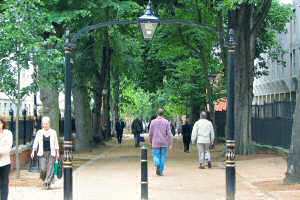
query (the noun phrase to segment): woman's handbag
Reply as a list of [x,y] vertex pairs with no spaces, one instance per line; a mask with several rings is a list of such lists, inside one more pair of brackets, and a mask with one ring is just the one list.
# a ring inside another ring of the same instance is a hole
[[62,161],[57,159],[54,164],[54,174],[58,179],[62,178]]

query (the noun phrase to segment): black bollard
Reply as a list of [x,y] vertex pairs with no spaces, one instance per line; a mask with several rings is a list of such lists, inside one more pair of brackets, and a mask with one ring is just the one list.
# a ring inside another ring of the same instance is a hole
[[141,200],[148,200],[148,166],[147,153],[147,149],[145,145],[143,145],[141,149]]
[[23,143],[25,146],[26,142],[26,119],[27,111],[25,107],[22,112],[23,118]]

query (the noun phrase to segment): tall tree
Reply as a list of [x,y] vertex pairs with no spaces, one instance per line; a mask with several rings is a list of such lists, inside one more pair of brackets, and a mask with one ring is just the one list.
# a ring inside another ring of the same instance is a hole
[[293,119],[294,123],[293,121],[292,135],[290,148],[288,156],[288,164],[285,182],[290,183],[300,183],[300,122],[299,124],[300,116],[300,89],[299,86],[297,90],[296,105]]
[[[254,59],[261,59],[261,53],[270,53],[270,51],[276,44],[274,39],[275,31],[276,30],[282,31],[289,17],[289,8],[281,5],[277,0],[269,0],[257,1],[253,1],[242,1],[242,3],[238,1],[225,1],[232,6],[235,7],[235,3],[239,3],[236,9],[230,12],[229,22],[235,30],[237,47],[236,52],[237,58],[235,72],[235,129],[237,145],[237,152],[241,154],[248,154],[253,152],[251,137],[251,108],[253,96],[253,83],[255,72]],[[270,34],[266,37],[269,38],[268,42],[259,42],[264,41],[263,37]],[[277,21],[273,19],[277,17]],[[274,15],[275,12],[278,15]]]

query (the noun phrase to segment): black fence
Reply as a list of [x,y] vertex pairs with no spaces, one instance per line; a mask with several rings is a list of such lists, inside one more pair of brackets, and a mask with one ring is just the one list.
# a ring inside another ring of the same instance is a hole
[[225,138],[226,122],[226,112],[215,112],[215,119],[216,137],[219,138]]
[[[19,123],[19,144],[25,144],[32,141],[32,136],[34,128],[34,121],[32,120],[20,120]],[[13,142],[15,146],[16,127],[16,123],[17,122],[13,121],[14,122],[8,121],[9,129],[12,131],[14,139]]]
[[255,118],[265,119],[266,118],[285,118],[292,119],[296,103],[295,102],[291,102],[283,101],[285,102],[280,102],[266,103],[262,105],[253,105],[252,108],[252,117]]
[[291,140],[293,119],[283,118],[265,118],[267,119],[252,118],[252,140],[260,144],[275,146],[286,148],[289,148]]
[[[32,120],[25,120],[25,122],[24,124],[24,120],[20,120],[19,123],[19,144],[24,144],[32,142],[34,129],[34,120],[30,119]],[[15,146],[16,126],[16,122],[14,121],[12,121],[14,122],[8,121],[9,129],[12,131],[13,135],[13,142]],[[59,123],[59,136],[62,137],[64,133],[64,119],[61,119]],[[37,130],[41,129],[41,120],[40,117],[37,121]],[[72,132],[75,132],[75,119],[72,119]]]
[[[257,143],[265,145],[278,146],[278,147],[289,148],[291,141],[292,130],[293,120],[293,115],[295,107],[295,102],[275,102],[262,105],[256,105],[252,106],[252,140]],[[216,132],[216,136],[223,138],[225,137],[226,117],[226,112],[216,112],[215,115]]]

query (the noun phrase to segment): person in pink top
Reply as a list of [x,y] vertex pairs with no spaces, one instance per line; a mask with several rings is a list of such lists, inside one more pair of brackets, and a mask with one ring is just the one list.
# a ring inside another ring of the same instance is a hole
[[167,156],[167,152],[168,146],[171,150],[173,144],[172,139],[172,135],[171,131],[170,122],[163,117],[164,111],[163,109],[159,109],[157,114],[158,114],[157,118],[151,121],[149,133],[149,139],[152,146],[152,152],[154,164],[156,168],[156,173],[158,176],[162,176],[163,174],[165,163]]

